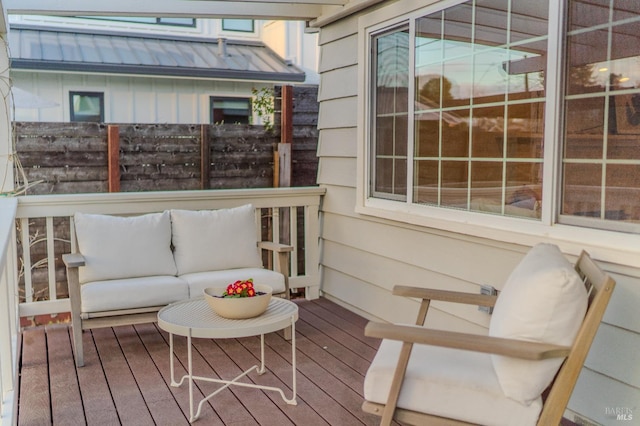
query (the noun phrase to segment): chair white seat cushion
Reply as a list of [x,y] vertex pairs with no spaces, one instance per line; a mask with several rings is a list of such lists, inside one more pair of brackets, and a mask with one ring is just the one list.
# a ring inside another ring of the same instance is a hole
[[177,270],[171,249],[171,225],[169,212],[127,217],[93,214],[76,213],[74,217],[76,234],[79,250],[85,258],[85,266],[79,269],[79,279],[81,283],[128,278],[162,275],[176,275]]
[[171,210],[172,241],[174,246],[174,255],[179,275],[201,272],[250,267],[262,267],[262,262],[257,244],[258,239],[255,215],[255,208],[251,205],[246,205],[235,208],[205,211]]
[[[482,353],[415,344],[408,365],[397,406],[409,410],[485,425],[535,425],[542,407],[541,397],[527,405],[506,397],[502,391],[493,367],[490,355]],[[381,404],[386,404],[393,375],[397,365],[402,342],[384,339],[366,375],[364,383],[364,398],[368,401]]]
[[273,289],[273,293],[285,292],[284,276],[280,273],[268,269],[258,268],[239,268],[227,270],[202,272],[182,275],[179,277],[188,282],[190,293],[190,297],[194,298],[202,296],[205,288],[210,287],[225,287],[229,284],[239,280],[244,280],[253,278],[255,284],[267,285]]
[[[510,274],[498,298],[492,314],[489,331],[489,336],[571,346],[584,319],[588,302],[586,288],[577,272],[563,255],[557,246],[543,243],[533,247]],[[557,358],[540,361],[531,361],[501,356],[492,355],[493,364],[501,386],[506,395],[521,402],[526,403],[538,397],[551,382],[565,358]]]
[[81,286],[81,311],[85,313],[140,308],[165,305],[180,300],[186,299],[190,296],[187,282],[175,276],[154,276],[152,277],[144,277],[90,282]]

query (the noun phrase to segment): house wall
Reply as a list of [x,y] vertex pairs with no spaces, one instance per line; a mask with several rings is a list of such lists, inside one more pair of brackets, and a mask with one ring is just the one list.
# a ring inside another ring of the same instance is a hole
[[318,61],[317,34],[308,34],[304,32],[305,26],[305,22],[295,21],[269,21],[264,24],[261,30],[262,41],[284,59],[289,60],[303,69],[306,75],[305,84],[318,84],[319,78],[317,71]]
[[[526,239],[526,244],[507,242],[498,238],[486,238],[424,226],[420,226],[355,213],[357,196],[358,114],[358,16],[352,16],[321,28],[320,34],[319,143],[318,150],[319,160],[318,183],[327,189],[322,206],[322,292],[327,297],[373,319],[396,322],[414,321],[418,308],[417,302],[392,296],[391,289],[396,283],[479,293],[481,284],[490,284],[500,289],[510,272],[531,246],[531,238]],[[635,410],[634,422],[640,415],[640,311],[640,269],[635,265],[598,261],[617,280],[617,286],[569,405],[568,416],[572,421],[575,414],[601,424],[617,424],[609,409],[623,406]],[[446,305],[433,302],[427,321],[432,327],[485,334],[491,317],[478,311],[477,307]],[[538,240],[559,244],[572,262],[581,248],[579,244],[542,237]],[[415,8],[416,2],[408,1],[392,2],[388,18]],[[611,246],[611,241],[591,241],[588,249],[596,259]]]
[[[209,96],[231,96],[252,98],[252,87],[261,88],[266,84],[247,81],[197,80],[191,79],[104,75],[76,74],[48,72],[33,72],[18,70],[11,70],[11,79],[13,84],[46,100],[56,102],[60,106],[35,109],[16,108],[14,114],[15,121],[44,121],[53,122],[70,120],[69,91],[95,91],[104,93],[105,109],[105,122],[130,123],[151,123],[206,124],[210,123],[209,110]],[[258,118],[254,116],[254,123],[259,124]]]

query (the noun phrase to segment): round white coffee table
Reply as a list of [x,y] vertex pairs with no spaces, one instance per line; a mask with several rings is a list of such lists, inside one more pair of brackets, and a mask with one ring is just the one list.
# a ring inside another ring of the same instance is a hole
[[[232,385],[278,391],[287,404],[296,405],[296,368],[295,345],[295,322],[298,318],[298,306],[289,300],[273,297],[266,311],[258,317],[240,320],[226,319],[219,316],[212,310],[203,298],[191,299],[173,303],[161,309],[158,313],[158,326],[169,333],[170,353],[171,385],[175,387],[180,386],[186,378],[189,383],[190,415],[190,422],[195,421],[200,414],[203,404],[218,393]],[[224,380],[193,375],[192,364],[192,338],[238,338],[261,335],[261,364],[250,368],[231,380]],[[260,376],[265,372],[264,345],[264,334],[284,329],[291,326],[292,366],[292,388],[293,394],[291,398],[287,398],[281,388],[251,384],[237,381],[255,369]],[[188,374],[183,376],[178,383],[174,377],[174,362],[173,339],[174,335],[187,337],[188,359]],[[200,380],[219,383],[224,385],[201,400],[194,416],[193,397],[193,380]]]

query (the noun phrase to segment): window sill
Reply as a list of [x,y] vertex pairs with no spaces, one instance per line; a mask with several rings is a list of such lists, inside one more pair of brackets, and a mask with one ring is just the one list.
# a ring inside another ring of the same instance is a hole
[[370,198],[356,206],[356,213],[379,218],[468,236],[488,239],[501,242],[529,246],[542,242],[556,243],[565,254],[577,256],[582,250],[586,250],[597,260],[623,266],[640,268],[640,236],[635,234],[560,224],[547,225],[536,219],[511,217],[449,209],[420,205],[412,205],[387,200]]

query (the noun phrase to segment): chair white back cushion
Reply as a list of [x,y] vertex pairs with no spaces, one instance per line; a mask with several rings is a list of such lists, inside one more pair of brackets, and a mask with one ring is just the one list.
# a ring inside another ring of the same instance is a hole
[[76,213],[74,217],[76,236],[80,253],[85,257],[85,267],[79,268],[79,278],[81,283],[106,280],[162,275],[176,275],[177,270],[171,250],[171,227],[169,211],[161,213],[156,213],[130,217],[123,217],[95,214]]
[[257,245],[257,234],[255,218],[255,208],[250,204],[234,208],[206,211],[171,210],[171,215],[174,255],[179,275],[201,272],[240,268],[262,267],[262,263]]
[[[585,286],[574,268],[562,254],[557,246],[550,244],[538,244],[530,250],[513,271],[507,280],[497,300],[490,323],[489,334],[490,336],[571,346],[583,321],[588,302]],[[562,358],[539,361],[530,361],[494,355],[492,361],[501,386],[506,396],[526,404],[537,398],[552,381],[562,362]]]

